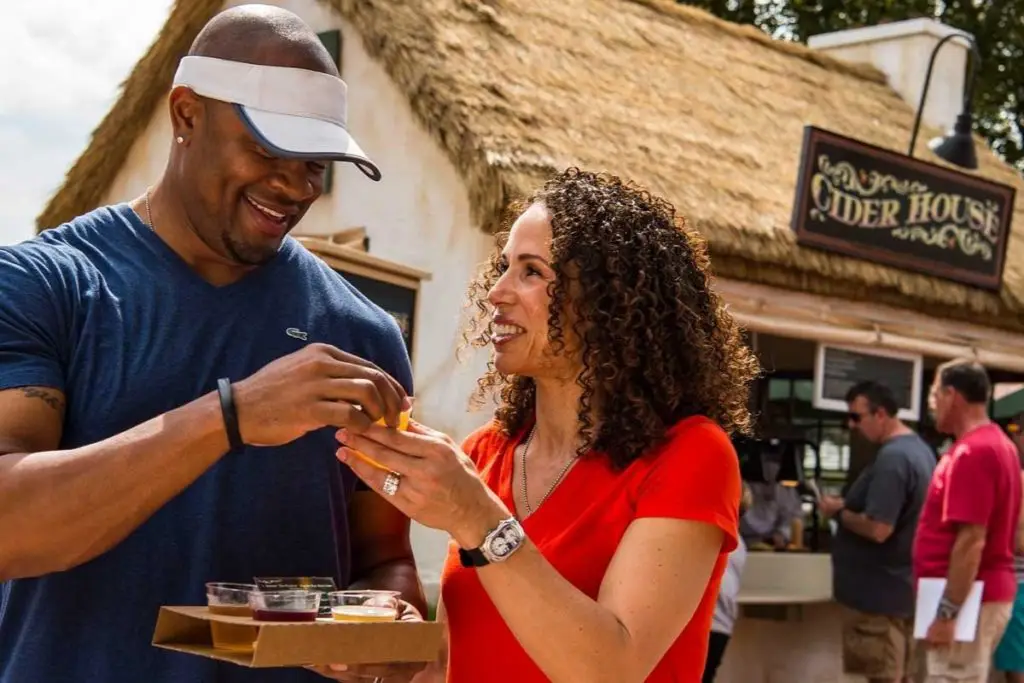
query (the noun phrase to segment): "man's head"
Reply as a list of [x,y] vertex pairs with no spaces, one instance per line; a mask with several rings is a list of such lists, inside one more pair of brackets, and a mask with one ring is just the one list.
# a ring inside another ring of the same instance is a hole
[[961,426],[965,420],[984,415],[991,393],[991,383],[986,370],[981,364],[970,360],[953,360],[938,367],[929,395],[929,406],[933,414],[938,431],[945,434],[957,435],[961,430]]
[[[344,129],[344,84],[340,81],[337,66],[314,32],[296,14],[267,5],[244,5],[219,13],[201,31],[179,69],[169,103],[174,138],[169,168],[170,184],[184,210],[190,229],[222,259],[238,265],[260,265],[277,254],[285,235],[292,230],[321,193],[328,160],[342,157],[377,172],[371,161],[318,151],[338,148],[338,137],[362,154]],[[305,83],[318,80],[339,93],[340,108],[320,117],[298,118],[282,109],[303,96],[316,97],[315,88],[303,87]],[[286,152],[272,144],[268,129],[307,146],[305,151]],[[285,68],[258,69],[252,66]]]
[[859,432],[869,441],[876,444],[881,443],[888,439],[900,424],[897,414],[898,406],[894,396],[890,389],[884,385],[873,381],[862,381],[851,387],[846,396],[849,411],[848,424]]

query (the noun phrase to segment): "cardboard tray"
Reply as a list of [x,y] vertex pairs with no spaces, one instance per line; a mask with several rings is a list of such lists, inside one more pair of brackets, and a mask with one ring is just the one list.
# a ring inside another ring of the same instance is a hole
[[[344,664],[373,664],[399,662],[429,662],[435,660],[442,642],[444,625],[436,622],[387,622],[351,623],[323,620],[301,623],[265,622],[246,617],[213,614],[206,607],[184,606],[163,606],[160,610],[152,642],[156,647],[215,659],[253,668],[288,667],[337,663]],[[252,652],[237,652],[213,648],[210,623],[214,621],[245,626],[254,626],[259,630]]]

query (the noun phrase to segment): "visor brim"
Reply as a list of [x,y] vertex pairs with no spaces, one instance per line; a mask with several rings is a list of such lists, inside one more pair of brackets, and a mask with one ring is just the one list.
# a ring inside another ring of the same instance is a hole
[[333,160],[353,163],[371,180],[380,182],[381,176],[379,168],[365,153],[345,128],[332,122],[294,115],[270,112],[236,104],[235,109],[240,118],[256,141],[270,153],[280,157],[326,161]]

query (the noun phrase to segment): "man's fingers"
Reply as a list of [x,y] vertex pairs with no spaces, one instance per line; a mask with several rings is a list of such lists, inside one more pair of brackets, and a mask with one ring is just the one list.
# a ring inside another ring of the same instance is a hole
[[359,378],[332,378],[323,380],[320,386],[320,398],[335,401],[342,401],[359,405],[372,423],[388,414],[387,398],[379,392],[378,386],[369,379]]
[[405,390],[399,382],[370,361],[360,358],[329,345],[322,345],[324,352],[338,363],[331,375],[335,377],[368,379],[376,385],[379,393],[384,398],[385,404],[384,414],[387,422],[390,426],[396,426],[399,413],[412,405],[407,396]]
[[323,400],[314,405],[311,416],[318,422],[323,425],[350,429],[354,431],[364,430],[372,424],[371,419],[361,410],[349,403],[342,401]]
[[347,667],[343,665],[309,665],[303,668],[305,668],[318,674],[328,679],[337,681],[350,682],[358,681],[359,678],[347,672]]

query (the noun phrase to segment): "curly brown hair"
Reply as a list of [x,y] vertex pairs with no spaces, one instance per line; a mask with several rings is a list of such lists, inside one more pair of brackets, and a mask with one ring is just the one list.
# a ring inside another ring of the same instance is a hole
[[[565,349],[564,324],[570,319],[575,338],[580,340],[582,368],[576,380],[583,391],[579,402],[580,456],[592,448],[608,455],[616,468],[622,468],[664,440],[667,430],[683,418],[700,414],[712,419],[728,432],[750,433],[749,384],[760,372],[756,358],[744,343],[741,332],[711,287],[710,263],[705,238],[687,227],[670,203],[633,184],[607,174],[598,174],[571,168],[551,179],[530,197],[512,207],[515,216],[537,202],[548,210],[552,228],[552,264],[558,276],[550,286],[549,340],[555,352]],[[480,405],[495,389],[501,397],[494,418],[505,435],[517,434],[533,418],[536,385],[530,377],[498,374],[492,361],[479,381],[473,403]],[[470,317],[464,336],[467,343],[476,347],[489,345],[491,308],[486,295],[501,274],[500,255],[509,231],[498,234],[498,247],[468,290]]]

